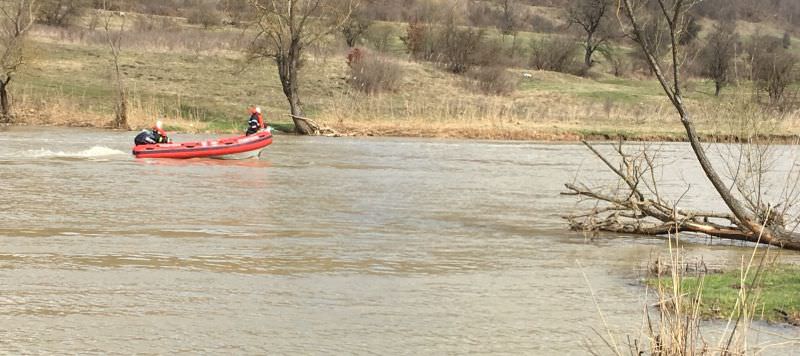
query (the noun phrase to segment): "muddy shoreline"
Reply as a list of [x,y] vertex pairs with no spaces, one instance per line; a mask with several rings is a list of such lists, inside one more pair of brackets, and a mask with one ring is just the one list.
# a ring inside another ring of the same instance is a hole
[[[671,132],[654,134],[646,132],[596,133],[588,133],[577,130],[564,129],[544,130],[509,130],[497,129],[479,130],[472,128],[459,128],[437,129],[416,128],[404,129],[391,128],[341,127],[335,125],[331,127],[337,133],[324,135],[334,137],[385,137],[430,138],[480,140],[557,142],[606,141],[658,142],[689,142],[684,132]],[[781,134],[761,135],[751,138],[746,138],[733,134],[701,134],[700,139],[705,142],[714,143],[741,143],[749,140],[777,144],[800,144],[800,134]],[[82,123],[55,124],[1,123],[0,127],[57,127],[90,128],[116,130],[109,127]],[[215,130],[195,130],[177,129],[172,132],[182,133],[230,134],[234,132]],[[275,133],[292,135],[291,125],[274,125]],[[132,128],[131,133],[139,130]],[[585,131],[593,131],[590,127]]]

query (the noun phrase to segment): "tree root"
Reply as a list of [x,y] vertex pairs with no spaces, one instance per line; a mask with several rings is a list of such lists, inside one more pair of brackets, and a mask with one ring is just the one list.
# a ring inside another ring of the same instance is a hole
[[309,118],[304,117],[295,115],[289,114],[289,116],[296,120],[304,122],[311,130],[311,135],[318,136],[335,137],[339,137],[344,136],[335,130],[329,127],[321,125]]

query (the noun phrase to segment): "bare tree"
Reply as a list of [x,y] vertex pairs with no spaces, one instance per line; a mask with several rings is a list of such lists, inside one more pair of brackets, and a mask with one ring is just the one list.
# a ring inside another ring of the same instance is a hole
[[511,58],[515,57],[517,52],[517,39],[519,30],[523,21],[523,11],[519,4],[519,0],[501,0],[500,4],[502,9],[499,28],[502,34],[512,36]]
[[585,38],[583,46],[585,50],[584,61],[586,68],[591,67],[593,63],[592,57],[595,51],[609,40],[613,32],[610,29],[608,15],[613,0],[576,0],[567,10],[568,21],[570,25],[579,25],[585,34]]
[[127,91],[120,65],[120,59],[124,29],[126,20],[124,16],[120,17],[120,21],[119,30],[113,29],[112,19],[115,15],[111,12],[107,12],[104,23],[104,33],[111,52],[112,75],[116,84],[115,116],[112,127],[122,129],[129,129],[128,122],[128,112]]
[[436,60],[446,67],[448,71],[457,74],[462,74],[467,72],[471,66],[475,65],[477,61],[477,57],[484,43],[485,33],[483,30],[459,26],[459,24],[454,16],[449,16],[445,20],[443,25],[436,30],[435,46]]
[[187,22],[191,24],[197,24],[201,25],[206,29],[216,27],[222,25],[223,20],[221,11],[220,13],[212,3],[202,3],[196,6],[187,14]]
[[37,4],[35,0],[16,0],[14,1],[3,1],[0,5],[0,122],[9,123],[12,119],[12,111],[8,88],[17,71],[25,64],[28,57],[26,45],[28,34],[34,22],[37,9]]
[[[700,140],[690,114],[684,103],[681,88],[678,40],[688,9],[698,0],[657,0],[658,8],[666,22],[670,40],[670,45],[672,81],[667,78],[660,64],[648,50],[646,45],[639,41],[640,47],[646,54],[650,65],[665,93],[675,108],[686,131],[687,137],[698,161],[706,176],[711,182],[717,192],[736,219],[736,225],[751,233],[749,240],[755,242],[760,242],[795,249],[800,249],[800,240],[784,229],[776,218],[771,220],[769,211],[750,212],[743,205],[741,201],[734,196],[731,189],[722,179],[709,159]],[[641,28],[635,13],[634,0],[621,0],[624,4],[624,11],[631,25],[631,30],[635,38],[641,38]]]
[[341,28],[341,32],[348,47],[353,48],[361,37],[365,34],[372,24],[372,21],[370,20],[360,12],[354,12],[347,21],[344,22]]
[[568,38],[561,36],[551,36],[537,40],[533,40],[531,44],[530,60],[530,64],[534,69],[566,73],[574,73],[579,71],[580,64],[578,58],[579,46]]
[[520,10],[517,0],[501,0],[500,3],[501,7],[500,22],[499,27],[502,33],[506,35],[514,34],[518,30],[520,22]]
[[715,84],[715,96],[719,96],[721,89],[729,83],[729,75],[735,56],[736,43],[738,42],[738,36],[735,31],[735,23],[727,23],[720,26],[715,26],[714,32],[708,37],[707,44],[701,53],[700,60],[703,74],[714,80]]
[[247,1],[248,0],[220,0],[217,7],[221,11],[226,14],[231,25],[238,26],[252,18],[251,8]]
[[340,28],[350,16],[356,4],[356,0],[248,0],[257,15],[256,34],[251,43],[250,50],[251,59],[268,58],[275,61],[283,91],[289,103],[291,113],[297,134],[316,134],[320,128],[312,121],[303,117],[303,111],[299,91],[299,71],[301,66],[303,49]]
[[[622,165],[619,169],[590,146],[592,150],[624,183],[628,190],[628,195],[622,197],[602,194],[594,190],[570,184],[566,185],[569,193],[612,203],[609,207],[603,208],[604,212],[613,212],[600,223],[590,224],[602,230],[622,231],[614,221],[620,216],[633,220],[633,224],[622,224],[633,232],[652,234],[661,234],[672,231],[696,231],[727,238],[772,245],[800,251],[800,237],[785,227],[785,219],[774,209],[775,205],[753,200],[747,189],[737,196],[736,180],[729,185],[722,178],[710,160],[696,130],[691,116],[684,102],[681,88],[679,39],[686,22],[686,13],[697,0],[655,0],[653,7],[646,7],[638,0],[619,0],[629,24],[627,31],[635,39],[662,88],[679,115],[693,152],[706,176],[730,212],[726,213],[704,213],[684,211],[666,203],[655,188],[648,188],[641,178],[653,170],[651,159],[644,153],[641,159],[633,157],[619,149]],[[670,79],[646,41],[640,20],[641,11],[655,11],[656,16],[661,17],[669,38],[669,62]],[[640,225],[642,218],[653,218],[663,224]],[[727,224],[710,223],[711,218],[728,220]],[[577,223],[574,215],[570,220],[575,228],[587,227]],[[645,188],[652,189],[655,198],[650,198],[644,193]],[[583,215],[599,219],[599,213],[595,211]]]
[[797,56],[782,46],[782,41],[778,38],[765,35],[754,34],[751,39],[747,50],[750,62],[751,72],[751,77],[757,90],[765,92],[769,99],[769,104],[774,105],[781,105],[784,98],[784,93],[787,87],[797,79],[797,74],[795,68],[799,60]]

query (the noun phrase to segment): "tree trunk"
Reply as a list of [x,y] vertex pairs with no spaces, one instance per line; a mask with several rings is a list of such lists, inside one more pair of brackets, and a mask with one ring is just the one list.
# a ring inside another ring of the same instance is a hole
[[718,81],[716,81],[715,84],[715,96],[719,97],[722,88],[722,84]]
[[705,174],[712,184],[724,202],[736,217],[741,225],[749,230],[763,243],[795,249],[800,248],[800,238],[792,234],[774,230],[768,226],[763,225],[759,222],[757,217],[747,211],[738,200],[733,195],[730,188],[725,184],[717,173],[707,156],[694,127],[693,123],[685,112],[681,102],[679,100],[680,105],[679,110],[682,116],[681,121],[685,128],[691,146],[699,163]]
[[0,117],[0,121],[4,123],[10,123],[12,118],[11,115],[10,101],[7,89],[8,83],[10,79],[4,81],[0,81],[0,114],[3,117]]
[[593,36],[590,32],[587,36],[587,38],[585,48],[585,57],[584,59],[586,68],[590,68],[592,65],[592,56],[594,51],[594,47],[592,45]]
[[630,0],[624,0],[624,8],[633,28],[633,32],[643,52],[646,56],[651,69],[654,73],[666,94],[679,114],[681,122],[685,129],[689,142],[702,169],[723,201],[737,220],[737,225],[750,231],[758,242],[789,248],[800,248],[800,236],[767,226],[768,220],[763,223],[759,222],[758,215],[747,211],[724,182],[714,168],[707,156],[686,107],[685,108],[680,90],[679,76],[678,43],[676,28],[676,23],[682,9],[679,1],[673,9],[673,15],[668,14],[663,0],[658,0],[668,22],[671,43],[673,82],[668,81],[654,55],[641,39],[644,38],[642,30],[633,12],[633,7]]
[[298,88],[298,68],[300,61],[302,46],[299,38],[293,38],[285,55],[276,57],[276,61],[278,65],[280,79],[283,91],[289,104],[291,113],[295,127],[295,133],[302,135],[310,135],[315,134],[315,130],[304,120],[297,118],[304,116],[300,99]]
[[512,41],[511,56],[513,60],[516,56],[517,52],[517,42],[518,32],[514,31],[513,34]]
[[119,129],[131,129],[128,125],[128,114],[127,97],[119,65],[118,64],[118,55],[114,56],[115,73],[117,84],[117,93],[118,95],[115,110],[115,116],[113,124],[114,128]]
[[120,92],[119,95],[114,125],[118,129],[129,129],[128,122],[127,124],[128,118],[128,113],[127,100],[126,96],[124,92]]

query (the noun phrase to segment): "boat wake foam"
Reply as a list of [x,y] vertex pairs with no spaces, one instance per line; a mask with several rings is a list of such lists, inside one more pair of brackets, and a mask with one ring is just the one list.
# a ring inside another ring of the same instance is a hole
[[31,157],[36,158],[90,158],[102,158],[110,156],[125,155],[129,153],[107,147],[101,146],[95,146],[85,150],[75,152],[53,151],[45,149],[35,150],[28,151]]

